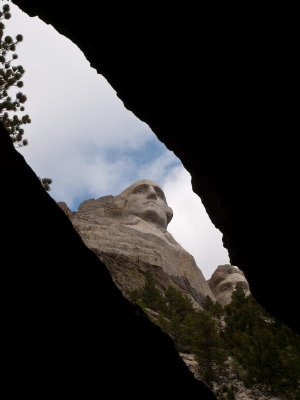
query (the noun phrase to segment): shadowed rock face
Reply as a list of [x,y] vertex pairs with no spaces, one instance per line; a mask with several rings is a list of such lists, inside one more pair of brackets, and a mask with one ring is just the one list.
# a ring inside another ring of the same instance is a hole
[[200,306],[207,295],[214,297],[201,271],[197,266],[193,257],[181,247],[167,230],[167,225],[173,214],[167,203],[162,189],[154,182],[147,180],[143,180],[135,183],[125,190],[118,196],[105,196],[96,200],[92,199],[82,203],[77,212],[71,213],[63,203],[62,207],[70,217],[75,228],[79,233],[87,246],[96,253],[109,269],[115,282],[124,293],[133,289],[141,289],[144,283],[144,274],[147,269],[152,271],[159,286],[164,291],[170,284],[187,294],[196,305]]
[[237,285],[241,285],[243,288],[247,296],[250,294],[249,285],[242,271],[236,267],[229,265],[219,265],[212,275],[212,277],[207,281],[209,286],[217,301],[223,306],[231,302],[232,295]]

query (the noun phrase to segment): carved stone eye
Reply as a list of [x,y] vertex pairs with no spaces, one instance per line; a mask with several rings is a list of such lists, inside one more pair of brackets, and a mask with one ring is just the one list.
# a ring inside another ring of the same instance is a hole
[[157,196],[164,200],[165,200],[164,192],[159,188],[156,187],[155,190]]
[[145,188],[141,187],[139,187],[135,189],[134,192],[135,193],[144,193],[145,192]]

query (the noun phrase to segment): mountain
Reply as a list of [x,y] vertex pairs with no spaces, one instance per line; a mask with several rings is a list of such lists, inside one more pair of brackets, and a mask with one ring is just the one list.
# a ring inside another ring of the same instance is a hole
[[85,243],[101,260],[108,268],[115,283],[126,296],[129,291],[136,289],[140,290],[144,284],[146,271],[150,269],[159,288],[163,293],[169,286],[173,286],[190,297],[195,307],[201,307],[203,301],[207,295],[214,298],[212,293],[201,271],[197,266],[192,255],[182,248],[176,241],[169,232],[158,229],[155,225],[138,217],[124,218],[122,210],[122,198],[118,196],[105,196],[98,199],[87,200],[80,204],[77,212],[71,212],[65,203],[58,203],[69,217],[73,225]]

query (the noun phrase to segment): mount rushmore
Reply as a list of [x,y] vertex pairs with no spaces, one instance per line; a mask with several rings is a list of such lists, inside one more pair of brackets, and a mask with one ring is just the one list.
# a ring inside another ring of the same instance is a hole
[[163,293],[171,285],[188,296],[196,308],[201,306],[205,297],[209,296],[223,305],[229,301],[236,284],[240,282],[244,285],[247,293],[249,292],[249,286],[243,274],[238,268],[228,265],[219,266],[207,283],[193,256],[186,251],[173,237],[166,229],[173,216],[173,211],[168,205],[164,192],[158,184],[150,180],[145,179],[135,182],[116,196],[106,196],[95,199],[89,199],[80,204],[78,211],[72,212],[64,202],[58,203],[68,216],[85,243],[101,260],[108,268],[114,281],[125,296],[134,289],[141,289],[144,284],[145,271],[150,270],[153,274],[157,285]]

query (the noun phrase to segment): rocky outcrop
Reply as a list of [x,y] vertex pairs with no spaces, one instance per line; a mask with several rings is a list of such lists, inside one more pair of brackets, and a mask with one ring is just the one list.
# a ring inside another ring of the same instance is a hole
[[196,379],[202,380],[201,379],[199,372],[199,367],[198,363],[194,354],[190,353],[186,353],[180,352],[179,354],[187,366],[194,375]]
[[68,216],[85,243],[100,259],[108,268],[114,281],[124,294],[133,289],[141,289],[144,284],[144,278],[146,270],[151,270],[160,289],[164,292],[170,284],[188,295],[195,305],[199,307],[206,296],[213,296],[202,273],[196,264],[194,258],[178,244],[169,232],[158,229],[154,224],[145,221],[138,217],[128,219],[123,217],[122,210],[123,198],[116,196],[105,196],[96,200],[92,199],[83,202],[79,207],[77,212],[71,212],[65,203],[58,203]]
[[[237,377],[236,373],[229,367],[228,374],[219,377],[219,381],[214,383],[214,392],[217,393],[217,398],[224,400],[233,397],[228,397],[228,389],[232,388],[231,389],[234,394],[234,400],[286,400],[286,398],[282,397],[275,396],[270,393],[267,393],[267,388],[263,385],[257,384],[250,387],[246,387],[243,383],[241,379]],[[201,371],[199,367],[198,363],[194,354],[190,353],[186,353],[180,352],[179,354],[187,366],[194,375],[196,379],[201,380]],[[230,365],[232,361],[231,357],[226,361]]]

